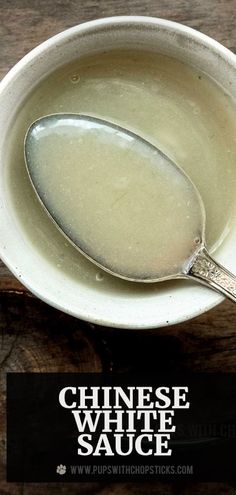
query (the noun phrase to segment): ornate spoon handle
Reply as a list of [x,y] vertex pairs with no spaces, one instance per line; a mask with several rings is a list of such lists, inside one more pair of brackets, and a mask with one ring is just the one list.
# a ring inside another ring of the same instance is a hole
[[191,265],[186,275],[189,278],[197,279],[200,282],[212,288],[221,293],[222,293],[234,302],[236,302],[236,276],[231,273],[213,259],[211,258],[206,249],[204,245],[199,251],[196,256]]

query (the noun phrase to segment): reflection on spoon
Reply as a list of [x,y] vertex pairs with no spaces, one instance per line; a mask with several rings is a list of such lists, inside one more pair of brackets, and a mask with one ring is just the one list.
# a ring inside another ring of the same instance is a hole
[[25,137],[25,160],[30,179],[37,195],[49,215],[61,231],[73,244],[83,254],[106,271],[124,279],[139,282],[155,282],[175,278],[194,278],[217,289],[236,302],[236,278],[213,261],[208,254],[204,246],[205,212],[201,198],[195,186],[184,172],[157,148],[139,136],[116,125],[97,118],[75,114],[56,114],[43,117],[32,124]]

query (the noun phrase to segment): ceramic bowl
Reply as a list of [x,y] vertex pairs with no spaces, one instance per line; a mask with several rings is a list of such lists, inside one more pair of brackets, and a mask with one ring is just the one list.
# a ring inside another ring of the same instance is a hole
[[[20,212],[16,210],[16,206],[12,199],[11,183],[7,179],[7,155],[6,151],[11,135],[11,128],[19,108],[38,81],[54,69],[76,58],[114,48],[137,48],[150,50],[171,56],[199,68],[217,81],[231,96],[236,97],[236,56],[217,42],[201,33],[183,25],[162,19],[132,16],[107,18],[93,21],[73,27],[51,38],[34,49],[12,68],[0,84],[0,257],[18,279],[34,294],[49,304],[76,317],[102,325],[127,328],[151,328],[179,323],[194,317],[212,308],[223,300],[221,296],[211,290],[195,284],[186,283],[161,286],[160,290],[116,291],[109,292],[101,289],[101,283],[92,287],[81,281],[68,276],[54,264],[45,258],[26,235],[23,223],[19,221]],[[215,258],[236,273],[236,231],[230,233],[222,248],[216,253]]]

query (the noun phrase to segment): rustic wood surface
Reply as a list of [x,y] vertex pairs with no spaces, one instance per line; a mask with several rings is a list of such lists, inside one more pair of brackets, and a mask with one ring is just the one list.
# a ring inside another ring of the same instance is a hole
[[[138,371],[147,370],[155,372],[166,369],[176,371],[236,371],[236,306],[227,301],[210,312],[186,323],[155,331],[133,332],[100,328],[81,322],[59,312],[30,296],[24,288],[0,261],[0,495],[82,494],[117,495],[125,495],[160,494],[164,495],[213,494],[231,495],[236,493],[236,488],[228,484],[184,483],[180,484],[138,484],[130,483],[112,484],[98,483],[37,485],[33,484],[6,484],[5,479],[5,376],[7,371],[129,371]],[[42,41],[68,27],[95,18],[116,15],[148,15],[166,18],[187,24],[215,38],[229,48],[236,52],[236,0],[52,0],[0,0],[0,78],[27,52]]]

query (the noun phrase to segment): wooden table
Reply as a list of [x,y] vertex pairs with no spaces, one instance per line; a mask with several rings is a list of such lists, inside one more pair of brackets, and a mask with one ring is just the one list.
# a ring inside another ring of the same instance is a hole
[[[236,489],[232,486],[224,484],[180,484],[118,484],[97,483],[36,485],[8,484],[4,481],[5,475],[5,377],[6,371],[113,371],[137,371],[148,370],[156,373],[160,370],[185,371],[236,371],[236,307],[229,302],[225,302],[212,311],[186,323],[154,331],[129,331],[100,328],[79,321],[51,308],[28,294],[26,290],[0,261],[0,303],[1,307],[0,322],[0,391],[1,395],[0,424],[0,495],[10,494],[14,495],[69,494],[131,495],[154,494],[173,495],[179,493],[183,495],[200,493],[209,494],[223,493],[229,495],[236,493]],[[0,78],[28,51],[49,37],[73,25],[96,18],[114,15],[148,15],[166,18],[186,24],[211,36],[232,50],[236,52],[236,0],[83,0],[0,0]]]

